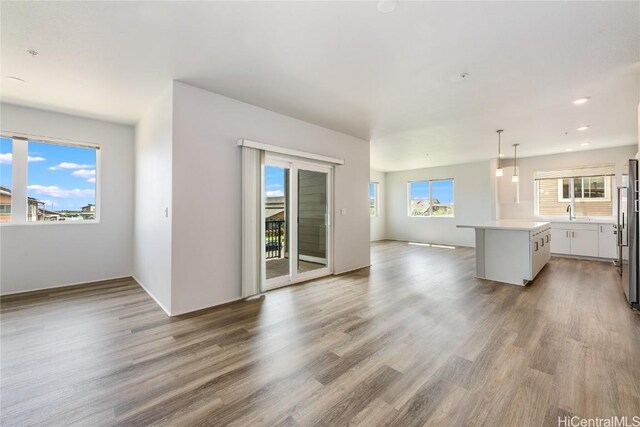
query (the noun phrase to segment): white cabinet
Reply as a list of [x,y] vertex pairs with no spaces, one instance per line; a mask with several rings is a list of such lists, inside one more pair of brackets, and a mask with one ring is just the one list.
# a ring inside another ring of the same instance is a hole
[[550,259],[550,243],[552,239],[549,226],[531,233],[531,256],[532,274],[531,279],[535,278],[535,277]]
[[502,220],[476,225],[458,225],[457,228],[471,228],[475,229],[476,255],[476,278],[485,279],[523,286],[532,281],[550,259],[550,224],[547,222]]
[[571,239],[570,230],[564,229],[551,229],[551,253],[570,255],[571,253]]
[[612,224],[600,224],[598,231],[598,257],[603,258],[613,259],[617,258],[617,227]]
[[590,257],[598,257],[598,230],[571,230],[571,255]]
[[564,222],[566,223],[552,223],[551,235],[552,233],[551,252],[555,254],[581,256],[595,258],[607,258],[612,259],[616,258],[617,248],[617,240],[616,227],[614,224],[596,223]]

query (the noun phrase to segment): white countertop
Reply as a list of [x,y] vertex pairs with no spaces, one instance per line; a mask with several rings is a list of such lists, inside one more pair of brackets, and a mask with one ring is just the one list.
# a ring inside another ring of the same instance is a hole
[[551,219],[547,221],[557,223],[580,224],[615,224],[617,223],[616,219],[575,219],[570,221],[566,219]]
[[466,224],[457,225],[458,228],[490,229],[522,231],[531,231],[544,226],[550,226],[551,223],[547,221],[537,221],[515,220],[500,220],[496,221],[491,221],[477,224],[465,225]]

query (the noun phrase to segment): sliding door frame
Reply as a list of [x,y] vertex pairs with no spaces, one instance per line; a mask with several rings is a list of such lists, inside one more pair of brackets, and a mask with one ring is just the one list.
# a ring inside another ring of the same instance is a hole
[[[263,292],[297,283],[332,274],[333,268],[333,165],[301,159],[296,157],[265,152],[265,159],[261,174],[261,237],[260,241],[261,249],[261,267],[262,275],[261,288]],[[326,185],[327,191],[326,201],[327,207],[325,224],[326,236],[326,267],[301,273],[297,272],[299,259],[298,248],[298,170],[304,170],[325,173],[327,177]],[[286,230],[289,247],[289,275],[266,279],[266,249],[265,244],[266,224],[265,209],[266,205],[265,178],[265,170],[269,165],[288,169],[289,177],[289,184],[287,197],[289,209]]]

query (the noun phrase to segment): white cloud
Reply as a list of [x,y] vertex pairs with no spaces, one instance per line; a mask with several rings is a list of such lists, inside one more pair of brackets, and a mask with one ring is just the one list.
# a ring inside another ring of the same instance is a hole
[[284,196],[284,192],[280,190],[275,190],[277,191],[266,191],[266,196],[269,197],[282,197]]
[[[0,153],[0,164],[12,164],[12,153]],[[28,158],[28,162],[39,162],[47,160],[43,157],[37,156],[27,156]]]
[[95,183],[96,182],[96,178],[94,177],[87,179],[87,182],[91,183]]
[[56,186],[29,185],[27,189],[33,191],[38,195],[57,198],[69,198],[90,197],[95,195],[95,190],[91,189],[79,190],[81,189],[62,189]]
[[85,169],[79,169],[72,172],[73,177],[74,176],[83,178],[88,179],[94,177],[95,177],[96,173],[95,169],[91,170]]
[[85,169],[93,167],[93,165],[85,164],[80,164],[67,162],[63,162],[59,164],[48,168],[49,170],[70,169]]
[[11,164],[12,162],[12,153],[0,153],[0,164]]

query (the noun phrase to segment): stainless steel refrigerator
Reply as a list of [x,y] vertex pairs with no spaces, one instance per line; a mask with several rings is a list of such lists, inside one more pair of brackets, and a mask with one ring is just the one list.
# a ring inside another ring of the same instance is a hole
[[622,284],[624,292],[630,305],[635,309],[640,309],[639,291],[640,281],[640,248],[639,244],[640,218],[640,193],[638,160],[630,158],[628,179],[623,178],[623,186],[618,189],[618,241],[619,261],[622,277]]

